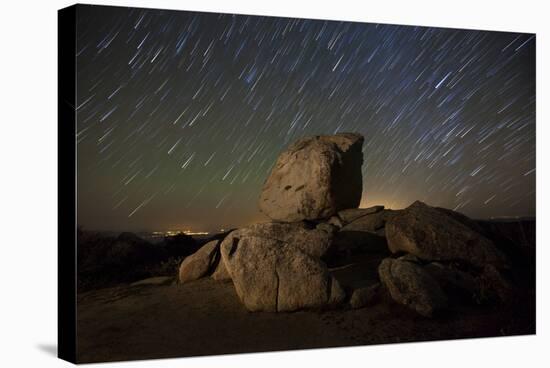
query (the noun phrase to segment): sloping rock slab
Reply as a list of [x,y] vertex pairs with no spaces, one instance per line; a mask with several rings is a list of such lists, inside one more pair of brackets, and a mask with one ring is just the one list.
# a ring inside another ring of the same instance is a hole
[[480,267],[490,264],[500,267],[505,267],[505,260],[503,255],[490,240],[467,225],[466,219],[458,220],[456,216],[449,213],[417,201],[406,209],[391,217],[386,224],[386,235],[389,249],[394,253],[401,252],[411,253],[424,260],[439,261],[460,261]]
[[377,212],[361,216],[350,222],[345,224],[342,228],[343,231],[361,231],[376,232],[385,227],[387,221],[397,214],[400,211],[390,210],[382,210]]
[[380,205],[367,208],[356,208],[346,209],[338,212],[338,216],[342,221],[343,223],[348,224],[363,216],[378,213],[384,209],[384,205]]

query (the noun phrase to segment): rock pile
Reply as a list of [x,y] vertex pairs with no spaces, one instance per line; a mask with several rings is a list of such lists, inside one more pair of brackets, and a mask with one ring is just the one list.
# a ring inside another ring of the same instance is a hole
[[488,299],[506,301],[512,288],[500,272],[508,267],[505,257],[475,222],[461,214],[445,209],[428,206],[421,202],[417,201],[403,210],[397,211],[388,221],[385,229],[389,249],[393,254],[408,254],[400,258],[384,260],[378,269],[381,282],[386,286],[395,301],[414,309],[422,315],[429,316],[446,307],[446,294],[455,295],[464,295],[469,299],[484,301]]
[[218,279],[231,278],[241,302],[251,311],[290,311],[307,308],[316,308],[335,305],[344,301],[346,294],[340,284],[331,274],[324,259],[329,255],[338,227],[322,222],[343,209],[358,207],[361,198],[362,188],[361,166],[363,161],[362,152],[363,136],[348,133],[329,136],[317,136],[300,140],[292,145],[281,154],[264,186],[259,203],[261,210],[276,222],[257,224],[233,231],[223,241],[208,243],[192,256],[182,262],[179,272],[179,281],[183,283],[208,275]]
[[[509,299],[513,289],[501,272],[507,268],[505,257],[474,221],[456,212],[430,206],[418,201],[404,210],[389,210],[381,206],[358,208],[362,192],[362,135],[345,133],[331,136],[316,136],[299,140],[281,154],[265,183],[259,201],[259,207],[273,222],[256,224],[233,231],[223,239],[210,242],[181,263],[178,279],[182,284],[208,275],[217,280],[231,280],[240,299],[248,310],[278,312],[346,305],[355,308],[369,307],[381,293],[427,317],[447,308],[458,294],[477,301]],[[370,263],[359,264],[356,259],[369,258]]]

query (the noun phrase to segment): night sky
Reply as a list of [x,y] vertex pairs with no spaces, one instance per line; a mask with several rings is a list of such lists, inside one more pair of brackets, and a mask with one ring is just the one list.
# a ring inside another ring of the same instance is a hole
[[358,132],[365,135],[362,206],[382,204],[390,208],[403,208],[417,199],[459,211],[476,218],[535,215],[535,35],[525,34],[222,14],[107,7],[79,6],[77,13],[77,157],[78,223],[90,230],[182,230],[207,231],[240,226],[267,219],[257,210],[257,201],[263,183],[282,148],[300,137],[341,132]]

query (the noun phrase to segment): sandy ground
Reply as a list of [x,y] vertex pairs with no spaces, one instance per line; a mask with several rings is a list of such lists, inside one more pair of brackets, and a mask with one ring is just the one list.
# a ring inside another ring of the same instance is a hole
[[[535,314],[534,297],[528,297],[512,306],[490,307],[469,306],[457,307],[445,315],[432,319],[423,318],[406,308],[391,301],[382,293],[377,302],[369,307],[356,310],[351,309],[304,311],[289,313],[252,313],[247,311],[239,301],[231,282],[219,282],[206,278],[183,285],[128,285],[86,292],[78,295],[78,363],[93,362],[268,351],[362,345],[372,344],[526,334],[535,333]],[[338,271],[344,278],[347,273],[353,273],[353,267],[345,267]]]

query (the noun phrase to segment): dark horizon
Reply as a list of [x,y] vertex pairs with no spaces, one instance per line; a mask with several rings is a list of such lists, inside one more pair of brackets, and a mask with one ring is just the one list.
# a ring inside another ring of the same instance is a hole
[[[195,229],[182,229],[168,228],[146,229],[111,229],[89,228],[79,224],[76,226],[81,228],[84,231],[103,233],[120,233],[129,232],[137,234],[143,233],[164,232],[184,232],[184,230],[193,230],[199,232],[205,231],[209,233],[204,236],[209,236],[245,226],[250,224],[243,224],[235,227],[231,227],[216,229],[215,228],[209,229],[203,229],[199,228]],[[511,221],[509,222],[522,221],[536,221],[536,216],[527,216],[523,217],[513,216],[502,216],[504,217],[482,218],[472,218],[477,221],[491,221],[504,222]],[[268,221],[272,221],[266,217],[258,222]],[[187,234],[193,236],[198,236],[195,234]],[[203,234],[198,234],[200,236]]]
[[364,134],[363,197],[361,208],[381,204],[389,208],[403,208],[416,200],[458,211],[478,220],[494,217],[535,217],[535,36],[529,34],[238,15],[79,5],[77,11],[77,221],[84,229],[109,231],[210,230],[236,227],[268,219],[257,211],[257,201],[262,185],[279,153],[290,143],[304,136],[350,131]]

